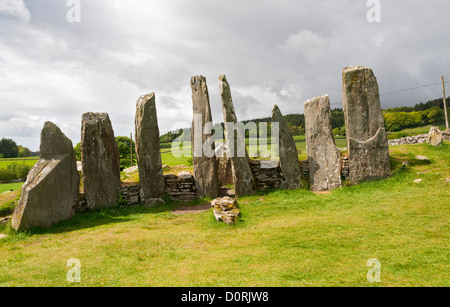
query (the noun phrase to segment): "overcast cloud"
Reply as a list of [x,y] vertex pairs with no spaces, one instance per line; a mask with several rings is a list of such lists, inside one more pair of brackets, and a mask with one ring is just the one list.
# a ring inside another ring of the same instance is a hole
[[[135,104],[140,95],[155,91],[161,134],[176,128],[189,127],[192,117],[192,103],[189,83],[191,76],[202,74],[207,78],[214,122],[222,121],[218,84],[218,76],[225,73],[231,86],[237,115],[240,120],[270,116],[273,105],[277,103],[284,114],[303,112],[303,103],[312,97],[329,93],[334,108],[342,106],[341,71],[343,66],[360,65],[371,67],[378,79],[381,93],[389,92],[440,81],[441,74],[450,80],[449,65],[450,4],[449,0],[381,0],[381,23],[368,23],[366,16],[369,9],[366,0],[232,0],[225,1],[207,0],[81,0],[81,23],[69,23],[66,17],[69,8],[66,0],[0,0],[0,137],[11,138],[33,150],[39,149],[39,133],[46,120],[54,121],[75,144],[80,141],[81,115],[89,111],[110,113],[116,136],[134,133]],[[439,97],[442,91],[438,85],[414,91],[382,96],[382,108],[409,105]]]

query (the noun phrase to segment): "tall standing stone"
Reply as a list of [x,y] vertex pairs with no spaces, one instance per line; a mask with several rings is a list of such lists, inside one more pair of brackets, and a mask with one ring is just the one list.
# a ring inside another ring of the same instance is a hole
[[137,164],[138,164],[140,184],[141,194],[141,199],[146,200],[153,198],[158,198],[165,194],[165,186],[161,160],[159,132],[155,99],[155,93],[141,96],[136,103],[135,127]]
[[195,76],[191,78],[191,84],[193,107],[193,112],[194,118],[192,128],[192,136],[193,140],[192,144],[193,152],[193,169],[197,192],[199,197],[210,197],[215,198],[219,196],[219,192],[220,186],[218,176],[218,165],[214,153],[215,149],[215,145],[211,131],[203,128],[209,125],[212,129],[212,117],[209,98],[208,88],[206,82],[206,78],[202,76]]
[[311,186],[314,191],[327,191],[341,186],[340,150],[335,144],[334,137],[332,132],[330,100],[327,94],[307,101],[304,106],[305,118],[306,148],[307,152]]
[[27,180],[23,186],[21,197],[12,219],[12,227],[17,230],[33,227],[47,227],[57,222],[69,219],[73,213],[72,209],[76,204],[78,197],[80,180],[76,165],[76,160],[72,143],[53,122],[46,122],[41,132],[40,157],[38,161],[28,174]]
[[382,179],[390,176],[390,164],[388,143],[380,101],[378,83],[371,69],[359,66],[343,68],[343,101],[346,126],[347,145],[349,157],[350,169],[349,180],[354,184],[359,182],[373,180]]
[[229,129],[231,124],[237,124],[237,119],[232,99],[230,87],[225,75],[221,75],[219,78],[219,86],[224,117],[225,135],[226,143],[231,152],[229,153],[232,165],[236,197],[255,194],[256,192],[256,186],[254,177],[250,167],[248,154],[246,148],[243,156],[239,152],[239,146],[245,148],[245,138],[237,136],[237,131]]
[[120,165],[118,147],[110,119],[107,113],[94,113],[90,112],[82,115],[81,151],[82,161],[82,174],[84,190],[86,200],[88,208],[103,208],[116,206],[118,201],[120,190]]
[[281,186],[282,189],[288,189],[288,190],[300,188],[300,175],[301,177],[300,163],[298,157],[298,152],[296,146],[295,141],[290,132],[283,118],[283,116],[278,106],[276,104],[272,111],[272,123],[279,123],[279,134],[278,141],[280,165],[282,175],[283,179]]

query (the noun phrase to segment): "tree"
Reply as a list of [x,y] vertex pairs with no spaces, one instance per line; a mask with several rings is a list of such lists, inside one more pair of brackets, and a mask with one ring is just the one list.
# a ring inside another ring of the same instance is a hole
[[79,142],[74,148],[74,153],[77,161],[81,161],[81,142]]
[[430,123],[433,124],[437,123],[441,120],[442,120],[444,116],[444,112],[440,109],[436,107],[432,107],[430,112],[429,112],[427,116]]
[[[119,153],[120,165],[121,169],[130,167],[131,165],[131,157],[130,138],[128,137],[123,136],[119,136],[115,138],[118,146]],[[136,165],[135,144],[134,140],[132,143],[133,149],[133,165]]]
[[20,145],[18,147],[19,152],[18,156],[21,157],[28,157],[32,155],[32,153],[30,149],[26,147],[24,147]]
[[340,128],[334,128],[332,131],[333,135],[335,136],[340,135]]
[[15,141],[14,141],[11,139],[7,139],[3,138],[0,142],[0,154],[2,154],[4,158],[15,158],[19,156],[19,150],[18,146]]

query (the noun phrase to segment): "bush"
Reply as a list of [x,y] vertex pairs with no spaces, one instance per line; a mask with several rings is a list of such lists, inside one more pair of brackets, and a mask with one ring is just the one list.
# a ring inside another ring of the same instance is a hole
[[17,205],[18,201],[19,200],[16,200],[12,201],[2,205],[0,205],[0,217],[4,217],[12,214]]
[[26,178],[28,174],[31,169],[31,167],[27,165],[13,163],[9,165],[6,168],[0,169],[0,181],[5,182],[7,182],[19,179],[26,179]]

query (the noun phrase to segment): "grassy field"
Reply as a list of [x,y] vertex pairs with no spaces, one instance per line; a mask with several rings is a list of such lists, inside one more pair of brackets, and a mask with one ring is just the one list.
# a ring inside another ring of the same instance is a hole
[[36,163],[39,158],[40,157],[30,157],[26,158],[18,158],[4,159],[0,159],[0,168],[5,168],[9,165],[13,163],[20,164],[24,164],[32,167]]
[[[392,162],[397,171],[387,180],[336,189],[329,194],[318,195],[306,190],[261,192],[257,195],[239,198],[242,216],[236,225],[230,226],[215,222],[212,211],[194,214],[174,215],[171,211],[184,204],[172,202],[152,209],[143,207],[119,208],[90,212],[46,229],[35,229],[22,233],[16,233],[7,226],[0,226],[0,232],[10,236],[0,241],[0,286],[251,286],[450,286],[450,235],[449,184],[445,180],[450,177],[450,145],[447,141],[445,146],[433,148],[426,144],[390,147]],[[81,263],[81,284],[69,284],[66,279],[68,258],[78,258]],[[381,263],[381,283],[372,284],[367,281],[367,260],[377,258]],[[412,168],[401,171],[400,164],[408,160]],[[427,156],[430,160],[418,160],[417,155]],[[201,199],[190,205],[206,203]],[[417,179],[422,179],[421,183],[412,183]]]
[[16,183],[0,184],[0,194],[7,191],[16,191],[20,190],[24,182],[19,182],[21,183]]
[[[397,132],[388,132],[388,139],[394,139],[401,138],[409,136],[413,136],[423,134],[427,134],[432,126],[428,124],[428,126],[412,128],[405,129]],[[443,125],[438,126],[438,127],[441,131],[445,131],[447,126]]]

